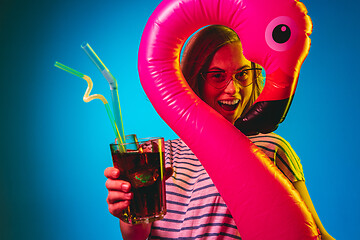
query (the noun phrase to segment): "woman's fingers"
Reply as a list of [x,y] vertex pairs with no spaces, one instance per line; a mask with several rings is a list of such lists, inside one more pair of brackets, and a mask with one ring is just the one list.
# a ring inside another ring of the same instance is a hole
[[113,191],[109,191],[107,199],[108,204],[112,204],[123,201],[130,201],[133,197],[133,193],[131,192],[127,192]]
[[109,212],[116,217],[120,218],[122,214],[122,211],[128,207],[130,203],[130,201],[133,197],[133,193],[130,192],[131,186],[129,182],[122,180],[118,179],[120,176],[120,170],[113,167],[109,167],[105,169],[104,174],[107,179],[105,185],[108,190],[107,200]]
[[121,201],[112,204],[108,204],[108,208],[110,213],[114,216],[120,218],[122,214],[122,211],[129,206],[130,202],[131,201]]
[[114,171],[113,173],[113,169],[108,169],[110,170],[105,170],[105,174],[108,178],[105,184],[107,189],[108,189],[108,193],[107,200],[109,212],[116,217],[120,218],[122,211],[128,207],[130,203],[130,201],[133,197],[133,193],[129,191],[131,188],[130,183],[127,182],[122,180],[112,179],[114,177],[115,179],[118,174],[118,172]]
[[[129,182],[122,180],[118,179],[120,175],[120,170],[113,167],[109,167],[104,170],[104,175],[108,178],[105,184],[108,191],[107,201],[108,205],[109,212],[116,217],[120,218],[122,214],[122,211],[128,207],[132,198],[133,198],[133,194],[131,191],[131,186]],[[166,167],[164,173],[165,180],[172,176],[174,170],[170,167]]]
[[[116,217],[120,218],[123,210],[127,208],[129,206],[130,202],[130,201],[133,197],[133,193],[131,192],[123,192],[122,189],[122,185],[125,185],[124,184],[118,184],[115,182],[123,182],[127,185],[131,185],[126,182],[119,180],[112,180],[108,179],[106,184],[109,191],[108,192],[107,200],[109,212]],[[116,186],[120,186],[119,190],[111,190],[112,188],[116,188]],[[127,189],[130,190],[129,186]]]
[[120,170],[116,168],[112,167],[109,167],[105,169],[104,173],[105,177],[112,179],[116,179],[119,178],[120,174]]
[[110,191],[111,190],[118,191],[129,192],[131,188],[131,186],[129,182],[121,180],[112,179],[108,178],[105,184],[106,188]]

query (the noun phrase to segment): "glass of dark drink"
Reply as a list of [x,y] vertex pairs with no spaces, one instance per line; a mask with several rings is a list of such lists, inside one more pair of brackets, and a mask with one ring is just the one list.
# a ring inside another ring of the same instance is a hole
[[149,223],[163,218],[166,213],[165,182],[164,175],[165,166],[164,165],[164,138],[150,138],[137,140],[133,135],[129,135],[126,139],[127,142],[123,144],[110,144],[113,162],[114,167],[119,169],[121,174],[119,179],[127,181],[131,184],[131,190],[133,193],[133,197],[128,208],[124,210],[120,219],[125,222],[132,224]]

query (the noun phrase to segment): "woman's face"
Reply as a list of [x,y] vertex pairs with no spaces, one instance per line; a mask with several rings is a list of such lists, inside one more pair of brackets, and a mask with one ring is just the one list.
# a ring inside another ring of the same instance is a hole
[[[233,124],[240,116],[250,98],[252,91],[253,83],[246,87],[244,87],[232,79],[229,84],[221,89],[218,89],[205,82],[203,88],[202,97],[205,102],[218,112],[230,122]],[[240,42],[234,42],[226,45],[220,48],[215,54],[210,64],[208,71],[223,71],[227,72],[227,80],[233,78],[232,74],[238,71],[251,68],[251,62],[244,57],[242,53],[242,47]],[[251,70],[250,72],[249,78],[253,78]]]

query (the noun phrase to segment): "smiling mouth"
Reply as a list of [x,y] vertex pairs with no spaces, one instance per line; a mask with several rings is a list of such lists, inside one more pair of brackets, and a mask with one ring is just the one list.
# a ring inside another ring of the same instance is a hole
[[218,101],[219,104],[221,108],[227,111],[232,111],[236,110],[240,102],[240,100],[239,99],[235,99],[233,100],[222,100]]

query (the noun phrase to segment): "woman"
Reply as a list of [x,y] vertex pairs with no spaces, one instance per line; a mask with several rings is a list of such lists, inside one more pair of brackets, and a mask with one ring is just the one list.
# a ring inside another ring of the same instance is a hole
[[[156,221],[152,224],[130,225],[120,221],[120,227],[124,239],[159,239],[164,238],[173,239],[208,238],[242,239],[227,207],[210,178],[201,164],[192,152],[181,139],[166,142],[166,164],[168,171],[166,184],[167,192],[167,214],[163,220]],[[182,71],[190,86],[198,96],[230,122],[234,124],[237,119],[249,109],[259,95],[263,85],[260,66],[247,60],[243,55],[240,41],[236,33],[227,27],[216,25],[203,28],[191,38],[185,49],[182,61]],[[318,227],[322,234],[323,239],[333,239],[324,229],[316,213],[306,188],[301,165],[298,157],[286,141],[274,133],[262,134],[249,137],[258,147],[262,149],[292,183],[299,192],[312,214]],[[109,191],[107,201],[109,205],[109,211],[115,216],[119,217],[122,210],[128,206],[132,196],[130,184],[117,179],[120,173],[117,169],[107,168],[104,175],[108,178],[106,185]]]

